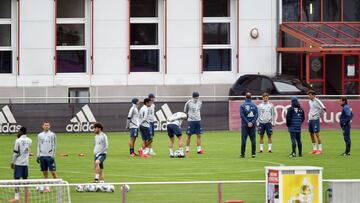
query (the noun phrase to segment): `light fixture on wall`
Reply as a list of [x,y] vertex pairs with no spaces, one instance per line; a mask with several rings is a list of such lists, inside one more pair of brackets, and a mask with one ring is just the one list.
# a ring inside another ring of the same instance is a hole
[[259,32],[257,28],[254,28],[250,30],[250,35],[253,39],[257,39],[259,36]]

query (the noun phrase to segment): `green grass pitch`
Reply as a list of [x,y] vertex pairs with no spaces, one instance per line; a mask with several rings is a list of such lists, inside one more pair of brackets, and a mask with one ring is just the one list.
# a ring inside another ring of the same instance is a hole
[[[289,134],[285,131],[275,131],[273,138],[273,153],[258,154],[255,159],[250,158],[250,144],[247,145],[247,156],[244,160],[239,158],[240,144],[240,133],[227,131],[207,132],[203,135],[203,143],[204,155],[197,155],[194,136],[191,145],[191,155],[183,159],[169,159],[168,154],[168,138],[165,133],[156,133],[154,148],[158,155],[147,159],[133,158],[128,157],[128,133],[108,133],[109,143],[108,157],[105,163],[105,181],[112,182],[168,181],[232,180],[264,180],[264,167],[282,165],[307,165],[324,167],[324,179],[355,179],[360,178],[358,171],[360,167],[360,131],[352,130],[352,157],[342,157],[338,155],[345,150],[341,130],[325,131],[321,131],[324,151],[324,155],[312,155],[307,153],[312,149],[308,132],[303,132],[302,137],[304,154],[303,158],[288,158],[291,148]],[[58,173],[61,178],[71,183],[83,183],[92,182],[94,177],[92,152],[94,135],[90,133],[78,134],[59,134],[56,159]],[[141,186],[131,185],[130,191],[127,195],[127,202],[217,202],[217,185],[161,185]],[[241,199],[251,203],[264,202],[265,184],[224,184],[223,189],[223,199]],[[0,147],[1,151],[0,162],[0,179],[12,179],[12,171],[9,165],[15,136],[5,135],[0,137]],[[121,202],[121,194],[118,186],[116,193],[76,193],[72,187],[72,202],[79,203],[106,202],[110,203]],[[31,157],[30,164],[30,178],[42,178],[35,157]],[[36,153],[36,135],[30,135],[33,140],[32,152]],[[59,153],[68,153],[69,157],[60,157]],[[84,157],[77,156],[78,153],[86,153]],[[139,139],[136,147],[140,146]]]

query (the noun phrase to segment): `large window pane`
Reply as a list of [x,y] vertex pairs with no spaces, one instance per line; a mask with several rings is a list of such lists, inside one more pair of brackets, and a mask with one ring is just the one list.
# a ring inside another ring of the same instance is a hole
[[321,21],[321,5],[320,0],[303,0],[302,20],[304,22],[308,22]]
[[230,1],[228,0],[203,0],[204,17],[229,17],[230,15]]
[[86,51],[84,50],[60,50],[58,51],[57,52],[57,72],[60,73],[67,73],[82,72],[86,72]]
[[0,25],[0,46],[11,46],[11,25],[9,24],[4,24]]
[[204,31],[203,29],[204,36],[203,41],[204,39],[204,44],[230,44],[230,23],[204,23]]
[[343,13],[344,17],[344,21],[360,21],[360,0],[344,0],[344,15]]
[[150,24],[131,24],[131,45],[157,45],[158,43],[158,24],[154,23]]
[[131,0],[131,17],[158,17],[157,0]]
[[157,50],[131,50],[131,72],[158,72],[159,70],[159,50],[155,49]]
[[0,18],[11,18],[11,0],[0,0]]
[[296,78],[300,79],[301,65],[301,54],[295,53],[282,53],[281,56],[281,60],[282,74],[294,76]]
[[0,73],[12,73],[12,51],[0,51]]
[[85,34],[84,36],[85,29],[85,25],[83,24],[58,24],[57,27],[57,46],[84,46],[85,44]]
[[203,58],[203,65],[204,71],[230,71],[231,69],[231,49],[204,49],[203,52],[204,57]]
[[323,17],[324,21],[341,21],[341,0],[327,0],[322,2],[324,3],[323,8],[324,15]]
[[282,3],[282,21],[285,22],[299,22],[300,20],[300,5],[299,0],[283,0]]
[[57,0],[57,18],[85,18],[85,0]]

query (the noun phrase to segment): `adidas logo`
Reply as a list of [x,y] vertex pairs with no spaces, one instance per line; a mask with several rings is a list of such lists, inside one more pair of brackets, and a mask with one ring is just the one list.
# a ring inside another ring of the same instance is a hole
[[8,105],[6,105],[1,109],[0,116],[0,133],[16,133],[21,127],[21,125],[17,125],[17,123]]
[[155,113],[157,120],[157,122],[155,124],[155,130],[158,131],[163,131],[167,130],[167,118],[169,118],[172,114],[172,113],[167,103],[166,103],[162,105],[160,110],[159,110]]
[[66,126],[66,131],[69,132],[89,132],[94,130],[94,123],[96,123],[96,120],[89,106],[88,105],[84,105],[81,110],[77,113],[75,117],[73,117],[70,121],[71,123]]

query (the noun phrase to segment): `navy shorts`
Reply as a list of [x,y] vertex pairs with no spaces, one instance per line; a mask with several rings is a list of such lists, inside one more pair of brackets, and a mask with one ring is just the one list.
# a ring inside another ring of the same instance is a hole
[[186,135],[192,135],[194,134],[198,135],[202,134],[202,129],[201,122],[199,121],[188,121],[188,125],[186,133],[188,134]]
[[41,156],[40,159],[40,167],[41,171],[56,171],[56,166],[55,159],[53,157],[47,156]]
[[138,135],[138,128],[130,128],[130,137],[137,137]]
[[106,159],[106,154],[99,154],[99,155],[94,157],[94,161],[99,160],[100,164],[100,169],[103,169],[104,167],[104,162]]
[[258,132],[262,137],[265,133],[266,131],[267,136],[270,137],[273,133],[272,124],[270,123],[260,123],[258,128]]
[[182,134],[180,127],[174,124],[169,124],[168,126],[167,124],[167,128],[168,136],[171,138],[175,137],[173,136],[176,135],[178,137],[180,137]]
[[320,123],[319,119],[315,120],[309,120],[309,132],[312,133],[316,133],[320,132]]
[[140,125],[140,130],[142,138],[142,140],[147,141],[151,140],[151,129],[147,127],[141,126]]
[[27,179],[28,177],[28,166],[21,166],[15,165],[14,170],[14,179],[18,180],[18,179],[22,178],[23,179]]
[[155,135],[155,123],[157,122],[150,122],[151,138],[152,137],[156,136]]

